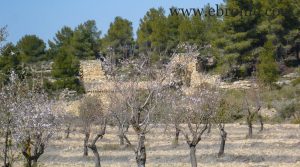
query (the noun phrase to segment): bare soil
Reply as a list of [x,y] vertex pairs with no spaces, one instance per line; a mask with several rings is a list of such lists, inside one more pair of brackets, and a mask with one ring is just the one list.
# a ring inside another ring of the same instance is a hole
[[[299,125],[284,124],[272,125],[265,125],[265,130],[258,133],[259,127],[254,125],[254,135],[253,139],[246,139],[247,128],[246,125],[234,124],[226,125],[226,130],[228,134],[225,150],[225,154],[222,158],[217,158],[220,140],[218,129],[213,128],[211,134],[205,134],[197,147],[197,156],[198,166],[205,167],[267,167],[271,166],[278,167],[300,167],[300,129]],[[147,142],[147,161],[146,165],[150,167],[186,167],[190,166],[189,149],[181,135],[179,145],[175,149],[172,143],[174,132],[172,128],[165,131],[164,126],[156,129],[146,136]],[[65,139],[63,133],[59,134],[49,145],[46,150],[44,155],[39,159],[39,164],[44,167],[93,167],[94,165],[92,152],[90,150],[88,158],[83,157],[83,139],[84,135],[77,131],[70,135],[70,139]],[[118,143],[117,128],[108,127],[106,136],[97,143],[101,158],[101,163],[103,167],[127,167],[136,166],[134,154],[131,149],[119,147]],[[129,137],[135,142],[135,136],[130,128]]]

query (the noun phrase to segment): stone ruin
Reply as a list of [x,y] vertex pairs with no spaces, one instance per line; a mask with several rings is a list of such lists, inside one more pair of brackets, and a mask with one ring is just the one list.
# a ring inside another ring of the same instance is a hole
[[[175,69],[177,65],[185,65],[189,81],[189,86],[185,88],[185,92],[189,93],[193,92],[194,88],[195,88],[205,83],[210,84],[218,84],[221,88],[230,89],[247,89],[251,87],[251,83],[248,81],[240,81],[229,83],[221,82],[220,76],[216,75],[211,75],[200,72],[197,69],[197,61],[196,57],[198,56],[198,52],[193,52],[189,53],[179,53],[173,56],[173,57],[168,65],[171,69]],[[106,75],[100,60],[86,60],[80,62],[81,81],[82,80],[86,92],[85,96],[89,96],[91,95],[99,97],[99,98],[106,107],[104,108],[108,108],[110,102],[109,98],[108,93],[114,90],[114,83],[110,81]],[[73,101],[74,104],[70,104],[70,110],[74,111],[78,113],[79,101]],[[149,83],[142,81],[137,84],[137,89],[142,89],[146,87]],[[120,87],[126,89],[130,83],[123,82]],[[175,74],[171,73],[170,78]]]

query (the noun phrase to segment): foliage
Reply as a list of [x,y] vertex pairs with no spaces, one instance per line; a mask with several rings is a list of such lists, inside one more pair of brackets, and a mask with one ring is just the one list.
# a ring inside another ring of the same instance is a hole
[[20,59],[18,55],[17,49],[12,43],[8,43],[2,48],[4,48],[1,53],[0,62],[0,73],[1,71],[0,78],[0,82],[2,83],[8,81],[10,73],[13,70],[18,73],[20,73],[21,68],[20,67]]
[[24,63],[30,63],[39,61],[43,59],[45,55],[45,52],[46,46],[43,40],[39,38],[35,35],[26,35],[20,39],[17,43],[17,47],[19,52],[20,52],[21,61]]
[[264,50],[261,54],[259,58],[259,62],[260,61],[257,67],[258,77],[258,78],[261,82],[266,84],[268,85],[272,85],[278,79],[279,75],[279,71],[278,66],[275,60],[274,55],[274,50],[273,43],[270,41],[268,41],[264,46]]
[[167,19],[165,15],[164,14],[165,12],[163,8],[159,8],[157,9],[151,8],[141,20],[140,23],[137,33],[137,42],[141,51],[144,52],[149,51],[153,51],[159,54],[163,53],[165,51],[167,44],[168,38]]
[[3,26],[5,27],[0,27],[0,51],[2,51],[2,44],[6,39],[8,35],[7,28],[7,26]]
[[120,17],[116,17],[113,23],[111,23],[108,31],[102,41],[103,41],[102,47],[108,58],[112,59],[112,61],[118,63],[119,61],[120,60],[128,58],[131,56],[134,50],[134,45],[133,47],[134,42],[133,37],[133,33],[132,22],[129,21]]
[[72,48],[72,54],[73,54],[80,59],[92,59],[98,57],[100,44],[99,41],[101,32],[97,30],[96,22],[93,20],[89,20],[75,28],[73,36],[71,41],[70,44]]

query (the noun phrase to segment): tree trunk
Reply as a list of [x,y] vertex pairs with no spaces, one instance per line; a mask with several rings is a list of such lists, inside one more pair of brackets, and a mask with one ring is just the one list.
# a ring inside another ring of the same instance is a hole
[[95,144],[91,145],[88,146],[92,151],[94,155],[95,167],[101,167],[100,160],[100,156],[98,152],[97,148]]
[[192,145],[190,145],[190,154],[191,166],[193,167],[197,167],[196,151],[196,146]]
[[32,165],[33,167],[37,167],[37,159],[33,159],[32,161]]
[[119,139],[119,143],[122,147],[124,144],[124,138],[122,130],[122,127],[119,126],[119,134],[118,135]]
[[8,150],[8,146],[9,148],[8,144],[9,130],[9,126],[7,123],[7,126],[5,134],[5,141],[4,156],[4,167],[8,167],[8,162],[7,164],[8,158],[8,154],[7,156]]
[[29,157],[29,160],[27,157],[27,162],[26,167],[32,167],[32,161]]
[[64,138],[68,139],[70,134],[71,129],[70,131],[70,125],[68,125],[66,131],[66,137]]
[[262,132],[264,128],[263,119],[261,115],[259,115],[259,121],[261,126],[260,127],[260,132]]
[[84,152],[83,156],[88,156],[88,148],[87,145],[88,147],[88,142],[90,135],[90,133],[85,133],[84,144]]
[[106,122],[105,120],[104,127],[103,125],[102,129],[96,136],[90,145],[87,146],[92,150],[92,151],[94,155],[95,167],[101,167],[100,160],[100,156],[97,149],[96,145],[96,141],[97,143],[98,139],[102,139],[106,131]]
[[138,142],[138,146],[136,152],[136,158],[137,166],[140,167],[145,167],[146,161],[146,149],[144,141],[145,143],[145,134],[141,133],[143,134],[139,134]]
[[123,135],[119,134],[118,137],[119,135],[119,143],[122,147],[124,144],[124,139]]
[[180,131],[176,126],[175,131],[175,135],[174,142],[174,146],[177,146],[179,142],[179,137]]
[[225,130],[223,129],[225,128],[221,128],[221,133],[220,131],[221,135],[221,140],[220,149],[218,155],[218,157],[220,157],[224,155],[225,145],[226,140],[227,136],[227,134]]
[[210,134],[211,133],[211,129],[212,125],[213,124],[209,123],[208,126],[207,134]]
[[253,127],[252,129],[252,123],[250,121],[248,124],[248,138],[252,138],[252,133],[253,135],[252,131]]

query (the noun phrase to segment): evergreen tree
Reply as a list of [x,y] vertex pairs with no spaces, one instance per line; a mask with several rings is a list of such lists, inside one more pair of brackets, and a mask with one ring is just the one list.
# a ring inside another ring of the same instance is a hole
[[164,16],[164,12],[163,8],[159,8],[157,9],[151,8],[146,14],[140,22],[140,24],[137,33],[137,42],[141,51],[144,52],[149,51],[154,52],[154,53],[159,55],[165,52],[168,41],[168,34],[167,19],[165,15]]
[[268,40],[264,45],[264,49],[261,53],[259,57],[259,63],[257,67],[257,73],[259,80],[263,83],[268,85],[272,85],[278,78],[279,77],[279,73],[278,66],[275,60],[275,48],[272,42],[273,41]]
[[93,20],[89,20],[82,24],[81,24],[76,28],[75,29],[73,37],[70,43],[73,49],[73,54],[80,59],[92,59],[96,57],[98,57],[99,53],[100,41],[100,36],[101,32],[97,30],[96,22]]
[[224,56],[219,63],[220,66],[222,66],[221,70],[224,76],[232,78],[239,78],[251,75],[254,66],[256,61],[255,57],[258,56],[256,52],[258,47],[262,46],[265,40],[264,38],[256,29],[261,17],[259,13],[254,15],[254,13],[250,14],[250,11],[261,10],[261,5],[259,1],[253,0],[240,1],[236,0],[228,0],[225,7],[231,13],[224,17],[224,37],[219,39],[218,44],[224,51]]
[[168,35],[168,40],[166,48],[167,46],[168,53],[166,54],[172,54],[172,50],[176,48],[179,43],[180,39],[180,33],[179,28],[182,23],[184,19],[184,16],[182,15],[171,15],[171,14],[167,17]]
[[23,63],[27,63],[36,62],[41,60],[44,58],[46,46],[43,40],[39,38],[35,35],[26,35],[20,39],[17,43],[17,47],[20,53],[21,59],[21,60]]
[[19,65],[20,63],[17,49],[15,45],[11,43],[8,43],[2,47],[5,48],[1,51],[0,62],[0,83],[4,82],[2,81],[7,81],[12,70],[13,70],[18,73],[20,70],[21,69]]
[[113,23],[111,23],[108,31],[103,40],[103,50],[107,53],[105,54],[113,54],[111,55],[109,56],[115,56],[111,58],[113,58],[115,62],[119,62],[117,61],[124,58],[128,58],[133,51],[134,47],[133,46],[134,42],[133,37],[133,33],[132,22],[129,21],[120,17],[116,17]]
[[70,27],[64,26],[62,29],[55,34],[55,39],[54,37],[53,41],[48,41],[49,48],[47,52],[47,56],[49,59],[53,59],[58,53],[59,49],[64,46],[72,47],[71,46],[71,41],[74,33],[72,29]]
[[63,89],[67,88],[71,90],[75,90],[79,93],[83,93],[83,88],[79,80],[79,67],[80,63],[77,57],[76,57],[65,48],[63,47],[58,51],[58,55],[54,58],[54,62],[52,66],[52,75],[56,80],[52,86],[52,89],[56,90]]

